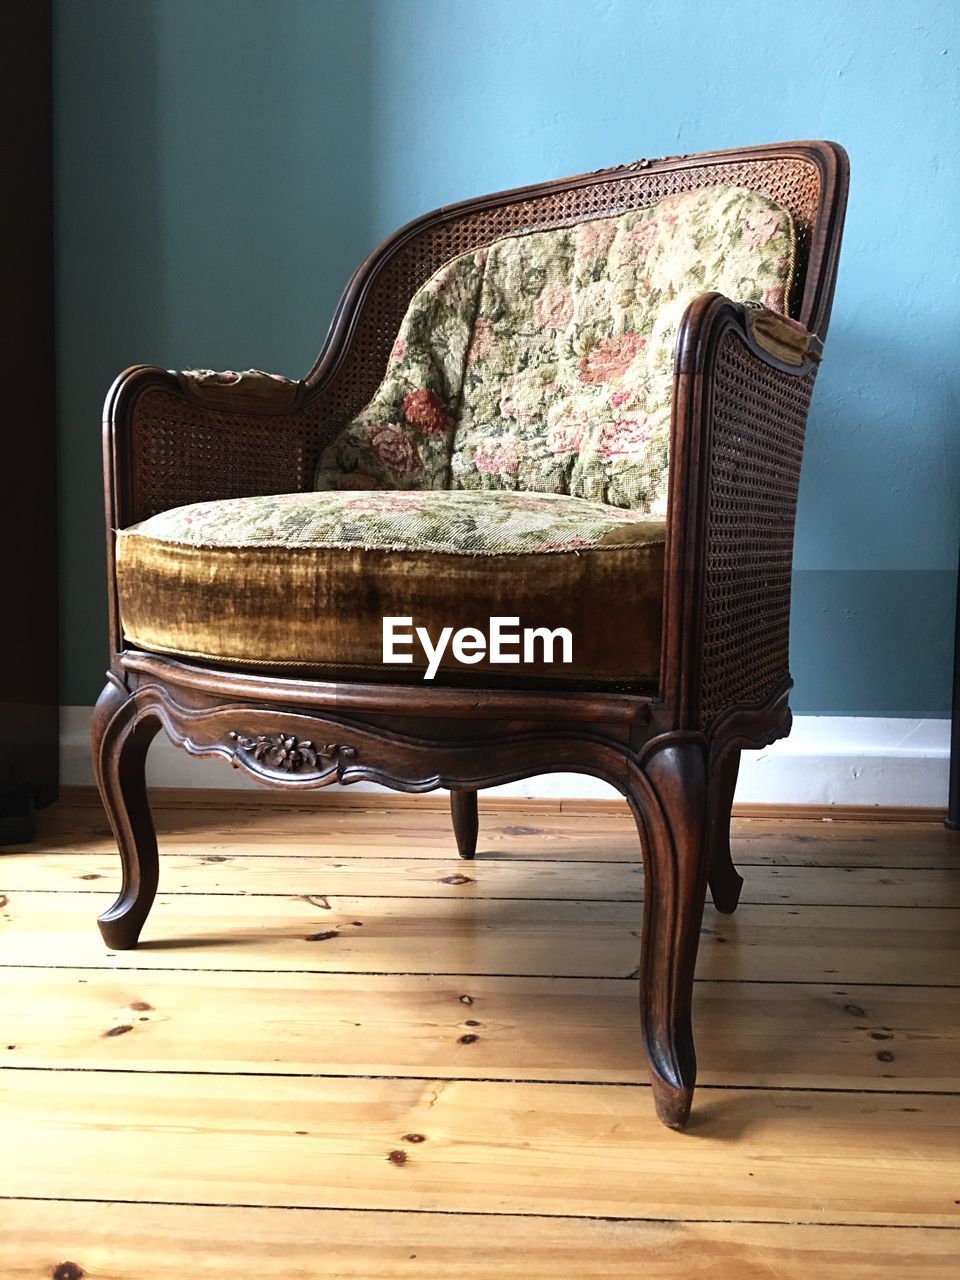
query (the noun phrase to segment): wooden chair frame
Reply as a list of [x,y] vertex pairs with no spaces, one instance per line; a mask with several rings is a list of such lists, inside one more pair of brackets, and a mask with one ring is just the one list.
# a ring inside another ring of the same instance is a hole
[[653,202],[665,193],[726,181],[756,188],[793,207],[801,232],[801,272],[791,312],[813,336],[824,338],[830,313],[847,188],[847,157],[835,143],[805,142],[648,161],[482,198],[428,214],[387,240],[359,268],[342,298],[321,355],[282,422],[260,407],[207,402],[174,373],[140,365],[121,374],[106,401],[104,446],[111,644],[110,670],[92,722],[92,747],[98,785],[121,852],[123,880],[119,898],[99,919],[110,948],[135,947],[158,886],[158,856],[145,779],[147,747],[159,730],[192,755],[221,757],[267,785],[296,790],[366,779],[407,793],[450,788],[456,842],[463,858],[475,855],[479,789],[547,772],[578,771],[604,779],[626,796],[639,828],[645,875],[639,992],[643,1035],[658,1115],[671,1128],[685,1126],[697,1072],[691,1022],[692,985],[707,882],[718,911],[733,912],[743,884],[729,856],[730,814],[741,749],[761,747],[789,732],[787,640],[790,559],[802,437],[816,364],[786,365],[756,343],[744,307],[713,293],[699,297],[684,314],[676,350],[660,687],[650,693],[427,686],[359,679],[356,669],[317,677],[215,667],[149,653],[128,643],[121,632],[114,569],[114,532],[155,512],[191,501],[308,489],[319,448],[363,404],[382,374],[390,342],[411,294],[450,253],[520,228],[558,225]]

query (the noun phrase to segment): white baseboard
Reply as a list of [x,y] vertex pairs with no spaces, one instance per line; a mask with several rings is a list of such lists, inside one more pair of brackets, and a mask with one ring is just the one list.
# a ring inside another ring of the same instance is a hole
[[[736,798],[738,803],[929,807],[946,806],[950,721],[870,717],[799,717],[795,718],[791,737],[762,750],[743,754]],[[154,787],[248,789],[258,784],[218,760],[194,760],[160,735],[151,749],[147,777]],[[92,707],[68,706],[61,708],[61,774],[64,785],[90,785],[93,781],[87,740]],[[490,789],[498,794],[542,798],[613,798],[617,793],[608,785],[585,775],[567,773],[542,776]],[[384,791],[375,784],[357,783],[349,790]]]

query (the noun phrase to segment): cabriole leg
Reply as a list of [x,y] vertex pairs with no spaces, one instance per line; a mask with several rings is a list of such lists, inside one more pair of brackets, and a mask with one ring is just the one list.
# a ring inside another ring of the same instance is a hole
[[158,856],[155,832],[149,805],[145,776],[146,755],[150,744],[161,725],[154,716],[145,717],[127,691],[111,680],[105,687],[95,710],[91,734],[91,745],[97,784],[118,845],[122,867],[122,885],[117,901],[98,918],[100,930],[107,947],[120,950],[134,947],[153,903],[158,883]]
[[730,840],[731,813],[741,754],[739,749],[730,749],[713,766],[710,781],[710,821],[709,840],[710,850],[709,885],[714,905],[720,913],[732,914],[737,908],[744,880],[738,873],[732,859]]
[[454,790],[450,792],[452,820],[459,854],[463,859],[473,859],[475,855],[478,835],[478,804],[476,791]]
[[695,743],[681,743],[661,749],[639,769],[633,770],[628,797],[640,828],[644,855],[644,897],[640,976],[640,1008],[644,1042],[651,1073],[655,1105],[660,1120],[670,1128],[683,1129],[688,1119],[695,1085],[696,1065],[691,1019],[693,981],[706,888],[707,782],[703,747]]

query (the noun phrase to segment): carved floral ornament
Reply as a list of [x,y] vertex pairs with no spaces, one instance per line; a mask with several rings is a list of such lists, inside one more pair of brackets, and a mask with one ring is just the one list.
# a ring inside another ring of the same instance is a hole
[[251,756],[254,760],[271,768],[286,772],[312,771],[317,769],[319,763],[325,761],[338,761],[355,757],[355,748],[334,743],[319,745],[286,733],[265,734],[250,736],[231,730],[227,736],[237,744],[240,751]]

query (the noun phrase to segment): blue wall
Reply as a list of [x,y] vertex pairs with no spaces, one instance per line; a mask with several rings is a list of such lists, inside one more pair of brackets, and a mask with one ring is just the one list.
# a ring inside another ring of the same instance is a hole
[[957,360],[960,109],[955,6],[942,0],[807,1],[791,27],[751,0],[604,0],[55,0],[58,247],[65,702],[91,703],[103,682],[104,616],[98,426],[103,392],[127,363],[268,367],[299,376],[312,362],[341,287],[364,251],[395,226],[432,206],[489,190],[654,155],[802,137],[835,137],[850,151],[853,177],[837,302],[810,425],[799,512],[793,655],[796,712],[811,714],[947,715],[960,499]]

